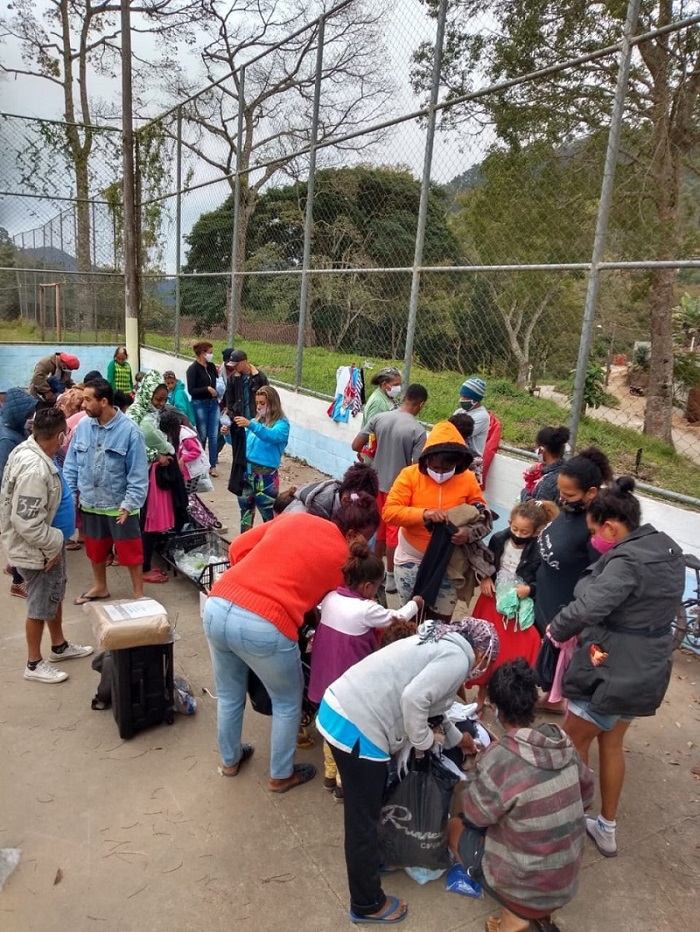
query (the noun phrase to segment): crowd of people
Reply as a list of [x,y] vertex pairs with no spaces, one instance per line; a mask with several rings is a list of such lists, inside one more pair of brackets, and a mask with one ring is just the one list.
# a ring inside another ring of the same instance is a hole
[[[152,561],[164,536],[187,525],[190,496],[212,485],[225,443],[232,449],[228,488],[240,505],[240,532],[229,548],[230,565],[209,591],[203,618],[216,683],[220,774],[235,778],[255,751],[243,738],[246,698],[252,673],[267,691],[272,709],[269,791],[283,794],[315,778],[314,764],[297,762],[304,699],[317,709],[316,726],[325,746],[323,788],[344,805],[346,858],[352,922],[398,923],[407,915],[407,903],[383,892],[379,822],[388,768],[404,748],[420,755],[456,747],[476,761],[463,792],[462,815],[449,826],[449,849],[501,906],[486,924],[490,932],[556,928],[550,916],[574,897],[586,834],[606,858],[617,854],[616,817],[625,771],[623,739],[634,718],[655,714],[671,678],[672,622],[686,581],[683,554],[671,538],[643,521],[633,478],[614,476],[606,454],[594,446],[570,456],[566,428],[545,426],[536,435],[538,462],[524,473],[524,487],[504,530],[493,532],[495,517],[483,492],[492,413],[483,406],[488,386],[477,375],[464,379],[455,413],[427,432],[418,419],[429,392],[417,383],[402,390],[399,370],[379,369],[360,430],[351,445],[359,460],[343,476],[280,492],[279,467],[291,433],[278,392],[242,350],[229,348],[217,368],[211,342],[199,341],[184,384],[170,371],[132,374],[125,347],[118,347],[104,377],[96,371],[74,385],[77,357],[58,352],[38,362],[28,389],[10,387],[2,398],[0,433],[0,528],[12,575],[11,594],[27,600],[27,679],[56,684],[68,677],[55,663],[91,654],[92,648],[69,643],[62,630],[62,603],[66,588],[66,548],[86,550],[94,582],[75,604],[110,598],[107,567],[115,562],[128,568],[134,597],[168,578]],[[446,710],[474,686],[478,714],[490,702],[505,734],[485,749],[445,719]],[[596,739],[601,805],[598,817],[583,817],[594,796],[588,757]],[[300,631],[316,611],[308,676],[299,649]],[[543,653],[553,653],[556,669],[545,685],[538,667]],[[537,715],[564,714],[563,725],[533,724]],[[40,648],[45,624],[52,642],[46,661]],[[386,594],[397,593],[400,607],[387,607]],[[459,599],[472,608],[454,620]]]

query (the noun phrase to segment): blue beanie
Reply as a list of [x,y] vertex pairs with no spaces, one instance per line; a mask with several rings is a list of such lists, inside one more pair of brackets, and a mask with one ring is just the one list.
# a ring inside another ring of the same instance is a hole
[[471,377],[462,384],[460,391],[460,395],[479,402],[483,399],[486,391],[486,384],[484,380],[478,377]]

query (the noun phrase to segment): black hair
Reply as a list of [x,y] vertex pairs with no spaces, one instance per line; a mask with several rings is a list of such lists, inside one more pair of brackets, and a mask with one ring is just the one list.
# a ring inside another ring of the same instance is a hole
[[114,389],[108,381],[102,378],[96,378],[85,381],[85,388],[89,388],[93,390],[96,399],[101,400],[106,399],[111,406],[114,406]]
[[608,458],[599,448],[592,446],[585,449],[564,463],[558,473],[574,480],[581,491],[585,493],[592,488],[601,488],[603,484],[612,481],[613,475]]
[[487,683],[487,690],[490,702],[498,708],[500,718],[506,723],[523,727],[529,726],[534,720],[534,711],[539,696],[534,672],[525,659],[520,657],[513,660],[505,662],[494,670]]
[[119,352],[123,350],[126,358],[128,359],[128,352],[126,347],[124,346],[118,346],[115,351],[114,354],[113,359],[117,359],[116,358],[119,353]]
[[371,529],[370,537],[379,526],[380,517],[376,499],[364,492],[353,492],[341,502],[340,506],[331,519],[336,525],[344,536],[350,531],[361,531]]
[[59,408],[53,407],[38,410],[34,416],[32,424],[32,432],[35,439],[42,440],[49,440],[54,438],[62,431],[66,431],[66,420],[64,412]]
[[587,513],[595,524],[600,525],[609,520],[616,520],[621,522],[631,531],[636,530],[641,524],[641,507],[638,498],[633,494],[635,487],[635,481],[632,476],[624,475],[614,480],[609,487],[600,490],[587,508]]
[[127,393],[120,390],[114,390],[114,395],[113,400],[114,406],[123,411],[129,407],[133,402],[133,398]]
[[538,433],[536,439],[537,445],[543,447],[550,453],[560,459],[563,455],[570,436],[569,429],[563,426],[555,427],[543,427]]
[[416,403],[422,402],[425,403],[428,398],[428,391],[423,385],[416,383],[409,385],[404,395],[404,401]]
[[379,489],[377,473],[373,467],[364,463],[355,463],[347,469],[338,488],[339,499],[349,492],[364,492],[376,499]]
[[465,446],[464,450],[435,450],[434,453],[431,447],[423,451],[425,455],[421,457],[421,462],[425,467],[424,472],[427,471],[427,466],[428,460],[433,459],[438,460],[441,465],[450,468],[454,466],[458,474],[466,471],[473,461],[474,456]]
[[160,428],[174,448],[176,455],[180,442],[180,431],[182,423],[177,413],[173,411],[163,411],[160,417],[159,424]]
[[349,543],[349,555],[343,568],[343,574],[347,587],[354,590],[364,583],[374,583],[384,579],[384,562],[369,549],[369,545],[366,539],[361,536]]
[[86,374],[83,380],[84,383],[98,379],[102,379],[103,377],[101,373],[97,370],[92,370]]
[[467,412],[458,412],[447,419],[458,431],[463,439],[466,441],[472,436],[474,428],[474,420]]

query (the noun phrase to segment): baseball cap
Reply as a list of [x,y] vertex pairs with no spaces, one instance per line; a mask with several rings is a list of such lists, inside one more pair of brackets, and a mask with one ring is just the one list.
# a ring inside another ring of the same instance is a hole
[[64,368],[71,370],[76,370],[80,368],[80,360],[74,355],[63,352],[59,354],[59,358]]
[[239,349],[232,352],[229,358],[229,362],[234,365],[242,361],[247,360],[247,355],[244,351]]

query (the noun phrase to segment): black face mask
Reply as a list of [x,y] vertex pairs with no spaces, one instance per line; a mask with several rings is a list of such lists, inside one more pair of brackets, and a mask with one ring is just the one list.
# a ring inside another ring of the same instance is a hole
[[575,501],[565,502],[560,499],[559,504],[562,511],[571,514],[581,514],[585,512],[587,508],[586,503],[581,500]]
[[518,536],[511,530],[509,530],[508,533],[511,540],[514,544],[519,545],[527,545],[531,541],[535,539],[535,536],[531,536],[525,537]]

